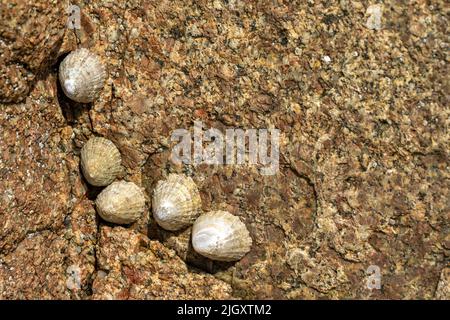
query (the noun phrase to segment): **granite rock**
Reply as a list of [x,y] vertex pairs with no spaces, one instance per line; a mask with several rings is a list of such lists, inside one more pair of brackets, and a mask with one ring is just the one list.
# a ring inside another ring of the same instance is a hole
[[229,284],[189,267],[177,256],[175,252],[165,247],[159,242],[150,240],[145,236],[135,231],[119,227],[101,227],[100,236],[97,246],[97,260],[98,266],[96,276],[92,288],[93,292],[92,299],[230,299],[232,290]]
[[0,5],[0,63],[2,67],[0,71],[0,102],[7,103],[17,103],[24,100],[35,83],[41,76],[48,73],[49,66],[56,61],[57,54],[63,42],[66,21],[65,12],[69,1],[45,1],[13,0],[11,1],[2,1]]
[[56,231],[46,230],[28,234],[26,238],[20,242],[13,252],[1,257],[0,264],[0,299],[84,299],[91,296],[91,290],[96,261],[95,256],[95,247],[97,230],[95,210],[91,201],[84,200],[76,204],[71,214],[66,220],[63,227]]
[[[65,29],[67,2],[52,6],[42,1],[17,1],[17,6],[2,5],[0,24],[0,102],[0,298],[134,298],[272,298],[293,299],[342,298],[379,299],[435,299],[448,297],[449,222],[449,140],[447,24],[444,1],[391,2],[382,4],[380,28],[367,28],[376,2],[362,1],[164,1],[153,3],[137,1],[74,1],[81,9],[81,30]],[[237,263],[216,263],[199,256],[191,249],[189,228],[173,234],[157,227],[148,210],[137,222],[127,228],[115,227],[97,219],[92,203],[100,190],[87,186],[79,170],[79,148],[94,135],[111,139],[122,153],[125,170],[120,179],[135,182],[150,194],[156,182],[172,172],[189,174],[199,186],[204,210],[226,210],[238,216],[246,223],[254,242],[251,252]],[[280,132],[280,170],[273,176],[261,176],[261,166],[180,165],[173,162],[171,134],[176,129],[191,130],[195,121],[202,121],[204,129],[215,128],[223,132],[228,128],[278,128]],[[104,59],[109,77],[98,99],[89,105],[78,104],[63,96],[57,80],[58,62],[68,51],[78,47],[88,47]],[[381,289],[367,288],[369,266],[379,267]],[[24,264],[30,265],[30,272],[16,268]],[[205,292],[205,285],[215,288],[211,293]],[[156,290],[161,286],[172,290]]]
[[56,98],[55,76],[50,75],[44,80],[40,80],[25,102],[15,105],[1,105],[0,110],[0,130],[1,134],[0,153],[0,235],[0,252],[4,254],[10,252],[29,233],[50,229],[55,230],[62,226],[64,218],[70,211],[72,203],[69,162],[71,157],[72,139],[73,130],[66,123]]

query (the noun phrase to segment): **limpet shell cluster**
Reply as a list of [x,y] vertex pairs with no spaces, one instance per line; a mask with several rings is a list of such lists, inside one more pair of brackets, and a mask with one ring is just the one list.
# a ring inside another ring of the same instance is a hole
[[180,174],[170,174],[166,180],[158,181],[153,193],[152,205],[153,209],[153,215],[158,225],[167,230],[172,231],[176,231],[187,227],[193,224],[191,237],[193,248],[199,254],[210,259],[221,261],[235,261],[241,259],[245,254],[249,252],[252,244],[252,240],[248,231],[245,225],[237,216],[225,211],[214,211],[201,215],[201,198],[197,187],[191,178]]
[[84,145],[81,151],[81,166],[83,174],[88,183],[94,186],[106,186],[113,182],[121,171],[121,155],[118,149],[113,142],[105,138],[99,137],[93,137]]
[[131,182],[121,181],[113,182],[121,171],[121,154],[113,142],[105,138],[99,137],[93,137],[84,145],[81,151],[81,168],[84,176],[91,185],[98,186],[107,186],[97,197],[95,202],[98,214],[106,221],[118,224],[129,224],[137,220],[141,216],[145,209],[145,196],[143,191],[135,184]]
[[245,254],[249,252],[252,244],[252,240],[244,223],[237,217],[226,211],[213,211],[200,216],[194,223],[192,231],[192,244],[195,251],[200,254],[211,259],[221,261],[233,261],[241,259]]
[[128,224],[137,220],[143,213],[145,209],[145,196],[142,190],[137,185],[132,182],[121,181],[117,181],[105,188],[98,196],[95,202],[96,204],[98,214],[106,221],[118,224]]
[[201,212],[201,198],[197,187],[192,178],[178,174],[170,174],[166,180],[159,181],[154,189],[152,205],[153,211],[153,215],[158,225],[167,230],[174,231],[179,230],[192,225]]
[[[214,260],[223,261],[235,261],[240,259],[251,250],[252,240],[244,223],[237,217],[226,211],[214,211],[201,215],[201,199],[199,191],[192,178],[179,174],[170,174],[166,180],[159,181],[154,189],[152,206],[154,218],[158,225],[169,231],[176,231],[193,225],[191,239],[194,250],[201,255]],[[113,182],[122,171],[121,162],[121,155],[114,143],[107,139],[99,137],[90,138],[81,151],[81,169],[88,183],[94,186],[107,186],[100,193],[95,201],[98,214],[106,221],[118,224],[130,224],[139,219],[145,210],[145,195],[141,188],[132,182],[120,181]],[[77,102],[86,103],[92,102],[103,88],[106,78],[106,70],[99,57],[87,49],[82,48],[71,52],[61,63],[59,69],[59,79],[63,90],[67,97]]]
[[99,57],[87,49],[83,48],[73,51],[68,55],[67,55],[61,63],[59,69],[59,78],[61,86],[66,96],[75,101],[83,103],[87,103],[92,102],[103,88],[106,78],[106,70]]

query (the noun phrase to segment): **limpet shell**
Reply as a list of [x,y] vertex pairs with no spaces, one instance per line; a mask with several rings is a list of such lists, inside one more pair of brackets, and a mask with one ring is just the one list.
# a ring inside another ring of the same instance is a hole
[[98,214],[105,220],[117,224],[128,224],[133,222],[140,218],[145,209],[145,196],[142,190],[137,185],[132,182],[121,181],[117,181],[105,188],[98,196],[95,202],[96,204]]
[[152,205],[153,211],[153,215],[158,225],[167,230],[176,231],[191,225],[201,212],[201,198],[197,187],[192,178],[179,174],[170,174],[166,180],[159,181],[154,189]]
[[106,78],[106,70],[99,57],[95,54],[84,48],[81,48],[74,51],[67,55],[61,63],[59,69],[59,79],[63,90],[66,96],[75,101],[83,103],[87,103],[92,102],[103,88]]
[[211,259],[221,261],[235,261],[241,259],[245,254],[249,252],[252,244],[252,240],[245,225],[237,216],[225,211],[213,211],[200,216],[195,222],[192,229],[192,244],[195,251],[204,256]]
[[81,151],[81,166],[84,177],[92,186],[106,186],[113,182],[122,169],[121,164],[121,155],[118,149],[113,142],[105,138],[99,137],[93,137],[86,142]]

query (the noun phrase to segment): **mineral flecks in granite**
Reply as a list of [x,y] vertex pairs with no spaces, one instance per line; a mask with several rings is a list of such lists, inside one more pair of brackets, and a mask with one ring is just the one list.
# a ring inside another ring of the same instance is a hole
[[190,268],[171,250],[166,248],[159,242],[150,240],[145,236],[135,231],[125,229],[121,227],[101,227],[97,248],[98,268],[92,288],[93,292],[92,299],[231,299],[232,290],[229,284],[201,271]]
[[[207,297],[202,288],[208,283],[237,298],[439,298],[448,294],[446,271],[450,245],[446,235],[449,207],[447,76],[447,20],[444,1],[384,2],[380,30],[367,29],[367,9],[376,2],[344,1],[334,3],[323,1],[284,1],[274,2],[232,1],[176,1],[152,3],[144,1],[79,1],[82,29],[63,33],[64,21],[62,5],[48,6],[47,1],[16,1],[18,6],[1,11],[0,28],[2,74],[0,78],[1,100],[12,105],[0,105],[1,246],[0,296],[5,297],[33,296],[50,297],[37,275],[47,275],[46,286],[61,296],[76,298],[77,268],[80,267],[81,298]],[[95,220],[103,231],[86,244],[89,252],[95,246],[101,269],[84,260],[61,266],[66,251],[46,251],[46,247],[67,248],[60,235],[80,198],[92,198],[75,170],[79,149],[93,134],[113,140],[123,155],[124,179],[145,186],[150,193],[157,180],[171,172],[188,173],[199,186],[204,211],[221,209],[239,215],[248,227],[257,248],[236,264],[211,263],[193,254],[189,244],[189,229],[175,235],[157,228],[148,213],[128,229],[112,229]],[[191,127],[194,120],[202,120],[207,128],[280,128],[280,172],[274,177],[262,177],[255,167],[176,166],[170,160],[172,130]],[[46,67],[77,46],[76,34],[81,45],[103,53],[110,72],[105,87],[91,107],[81,107],[56,94],[56,68]],[[379,265],[382,275],[381,291],[366,288],[366,269],[371,265]],[[155,291],[155,284],[173,285],[173,295]],[[15,266],[35,263],[38,267],[29,273],[19,272]],[[117,250],[134,252],[130,257],[120,254],[120,264],[113,261]],[[175,270],[186,272],[186,277],[167,277]],[[43,262],[34,251],[49,253]],[[140,254],[137,238],[146,243]],[[203,270],[191,270],[182,260]],[[141,283],[141,273],[153,283]],[[202,287],[190,288],[195,278]],[[168,259],[175,267],[162,264]],[[24,236],[39,231],[35,237]]]

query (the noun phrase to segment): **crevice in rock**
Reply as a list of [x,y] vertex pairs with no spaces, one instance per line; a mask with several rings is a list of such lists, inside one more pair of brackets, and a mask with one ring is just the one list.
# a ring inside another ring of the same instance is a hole
[[98,215],[96,215],[96,226],[97,226],[95,243],[93,248],[94,264],[94,269],[89,280],[88,279],[87,287],[85,291],[87,300],[91,298],[93,294],[93,284],[97,275],[98,271],[101,270],[98,260],[98,246],[100,238],[100,227],[101,227]]
[[295,175],[300,178],[304,180],[312,189],[313,191],[314,203],[313,220],[315,224],[317,217],[320,204],[319,201],[315,183],[314,182],[311,178],[297,170],[296,167],[289,162],[286,163],[288,163],[290,168]]

